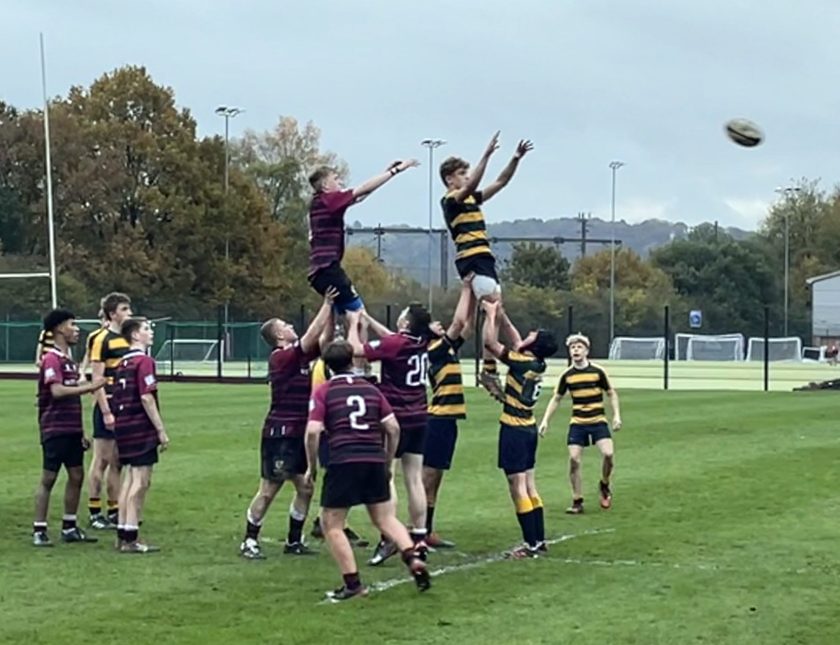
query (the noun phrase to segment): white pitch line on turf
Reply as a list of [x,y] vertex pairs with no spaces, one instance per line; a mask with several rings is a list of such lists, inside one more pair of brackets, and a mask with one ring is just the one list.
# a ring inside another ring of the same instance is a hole
[[[506,552],[502,552],[471,562],[461,564],[445,566],[429,571],[430,576],[435,577],[447,574],[471,569],[480,568],[492,563],[504,560],[506,559]],[[372,583],[368,586],[371,592],[383,592],[403,584],[413,582],[413,578],[409,577],[403,577]],[[586,536],[609,533],[614,532],[614,529],[595,529],[579,534],[571,534],[565,535],[546,541],[547,544],[551,545],[558,544],[573,539]]]

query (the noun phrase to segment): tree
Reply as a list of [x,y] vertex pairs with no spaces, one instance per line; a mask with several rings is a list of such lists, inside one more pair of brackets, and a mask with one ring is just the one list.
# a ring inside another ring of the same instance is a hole
[[548,289],[556,291],[567,290],[569,286],[569,263],[556,247],[532,242],[520,242],[514,244],[511,257],[506,262],[502,274],[503,282]]

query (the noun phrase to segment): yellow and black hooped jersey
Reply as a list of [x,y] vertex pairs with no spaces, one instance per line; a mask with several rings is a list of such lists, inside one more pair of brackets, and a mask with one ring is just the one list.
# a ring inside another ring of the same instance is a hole
[[113,394],[116,372],[122,358],[129,350],[129,343],[119,334],[109,329],[105,329],[104,332],[96,335],[90,347],[90,363],[103,362],[105,367],[104,372],[106,380],[105,392],[108,397]]
[[442,337],[433,339],[428,346],[429,367],[428,372],[432,395],[428,410],[428,415],[443,418],[466,419],[466,411],[462,373],[458,352],[464,342],[463,338],[452,340],[445,333]]
[[49,349],[55,346],[54,341],[54,335],[52,331],[42,330],[39,335],[38,340],[38,344],[45,350]]
[[330,377],[330,372],[323,360],[324,359],[319,358],[315,362],[311,370],[311,388],[313,392],[318,387],[327,381]]
[[604,393],[612,389],[608,376],[604,369],[590,361],[584,368],[578,368],[572,365],[562,374],[554,394],[559,396],[569,393],[572,399],[572,411],[571,424],[586,425],[593,425],[607,422],[604,405]]
[[508,366],[504,391],[503,411],[500,418],[502,424],[515,427],[527,427],[536,425],[533,412],[540,396],[542,377],[546,369],[546,362],[530,354],[524,354],[513,351],[507,350],[499,359]]
[[86,348],[89,358],[92,354],[93,346],[96,341],[97,337],[106,333],[108,329],[107,327],[101,327],[98,329],[93,331],[87,336],[86,343]]
[[456,246],[456,261],[483,254],[492,255],[484,217],[480,207],[483,200],[481,191],[477,191],[460,202],[454,199],[454,191],[446,194],[441,201],[446,223],[452,238]]

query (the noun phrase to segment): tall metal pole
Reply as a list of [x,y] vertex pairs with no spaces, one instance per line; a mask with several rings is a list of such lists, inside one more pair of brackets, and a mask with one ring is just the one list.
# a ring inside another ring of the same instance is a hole
[[617,160],[609,163],[609,167],[611,171],[611,239],[610,248],[611,252],[610,271],[610,334],[610,344],[615,336],[615,257],[616,253],[615,246],[615,218],[616,196],[616,171],[626,163]]
[[784,196],[789,203],[785,205],[784,218],[784,272],[783,335],[788,337],[789,329],[788,321],[789,303],[789,285],[790,263],[790,237],[789,208],[795,205],[795,196],[800,192],[801,188],[797,186],[788,186],[790,187],[776,188],[775,192]]
[[421,145],[428,147],[428,163],[429,167],[428,180],[428,264],[427,268],[428,290],[428,309],[431,313],[433,304],[433,284],[432,269],[433,263],[432,259],[433,255],[433,221],[434,199],[433,191],[434,173],[434,150],[439,147],[446,144],[446,140],[429,138],[421,141]]
[[[225,122],[225,133],[224,146],[225,152],[224,175],[224,203],[225,213],[227,213],[227,207],[229,184],[229,120],[244,111],[238,107],[220,106],[215,111],[216,114],[223,117]],[[230,254],[230,240],[229,225],[225,224],[225,253],[226,267],[229,262]],[[224,317],[225,333],[227,333],[227,326],[229,322],[229,298],[226,298],[224,306]]]
[[44,38],[41,32],[40,37],[41,71],[44,108],[45,159],[46,173],[47,203],[48,233],[51,297],[51,305],[54,310],[58,305],[57,294],[57,279],[55,249],[55,234],[51,168],[51,154],[49,120],[49,106],[46,85],[46,72]]

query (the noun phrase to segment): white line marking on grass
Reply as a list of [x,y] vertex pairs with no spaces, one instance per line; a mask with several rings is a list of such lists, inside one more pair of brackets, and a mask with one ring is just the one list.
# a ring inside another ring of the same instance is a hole
[[[434,577],[470,569],[480,568],[492,563],[506,559],[506,552],[502,552],[473,561],[461,564],[444,566],[430,571],[430,576]],[[407,583],[414,582],[412,577],[401,577],[373,583],[367,586],[371,592],[382,592]],[[576,538],[587,536],[614,532],[614,529],[596,529],[577,534],[569,534],[545,541],[550,545],[558,544]]]

